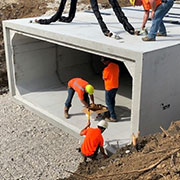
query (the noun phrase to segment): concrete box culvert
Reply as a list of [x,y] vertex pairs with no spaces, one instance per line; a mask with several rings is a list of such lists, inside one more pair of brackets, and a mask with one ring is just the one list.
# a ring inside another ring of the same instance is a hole
[[[157,132],[160,126],[167,128],[171,121],[179,119],[180,115],[178,108],[180,104],[178,99],[180,90],[179,79],[179,70],[180,66],[179,59],[180,55],[179,46],[179,42],[174,35],[180,27],[176,25],[166,25],[169,31],[172,35],[156,42],[145,43],[141,41],[141,37],[135,36],[131,36],[124,31],[118,22],[114,22],[114,16],[103,17],[114,33],[120,30],[120,36],[124,38],[118,41],[114,39],[104,37],[101,32],[98,25],[94,25],[95,20],[93,14],[81,13],[77,13],[76,17],[73,23],[68,24],[57,22],[47,26],[29,23],[29,19],[12,20],[3,22],[4,37],[5,43],[7,66],[10,91],[14,99],[25,106],[69,133],[80,139],[79,132],[87,124],[87,118],[82,112],[82,106],[76,95],[73,100],[73,105],[70,111],[72,116],[69,120],[64,119],[64,103],[67,96],[67,81],[74,77],[81,77],[91,83],[95,88],[95,102],[105,104],[103,81],[101,77],[101,73],[103,67],[100,61],[100,56],[105,56],[117,60],[120,66],[120,84],[118,93],[116,99],[116,108],[119,122],[115,123],[109,123],[109,128],[104,133],[106,147],[113,151],[113,149],[125,144],[131,142],[131,134],[140,131],[142,135]],[[129,17],[130,22],[135,26],[141,22],[139,16],[143,16],[137,7],[137,14],[130,10],[125,8],[124,11]],[[92,126],[95,127],[98,121],[92,121]],[[112,14],[111,10],[104,11]]]

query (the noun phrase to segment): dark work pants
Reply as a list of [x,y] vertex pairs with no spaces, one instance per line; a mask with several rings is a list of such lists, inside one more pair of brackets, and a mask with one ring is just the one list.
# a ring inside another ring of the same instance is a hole
[[115,89],[112,89],[108,91],[106,89],[105,94],[106,105],[108,106],[108,109],[110,113],[110,117],[116,119],[115,108],[114,110],[115,106],[115,97],[118,89],[117,88],[113,88]]
[[[68,96],[66,100],[65,105],[68,109],[69,108],[73,105],[71,104],[75,91],[75,90],[71,88],[68,88]],[[84,93],[84,99],[87,104],[89,104],[90,100],[89,99],[88,93]]]
[[95,151],[94,154],[93,154],[89,156],[85,156],[82,152],[81,154],[86,158],[95,159],[97,157],[100,146],[98,144],[98,146]]

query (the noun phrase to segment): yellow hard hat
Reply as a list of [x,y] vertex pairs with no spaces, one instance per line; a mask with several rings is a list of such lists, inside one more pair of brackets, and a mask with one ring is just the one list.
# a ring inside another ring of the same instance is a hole
[[88,94],[91,95],[94,93],[94,87],[91,85],[89,84],[85,86],[85,89]]
[[135,1],[137,0],[129,0],[130,3],[134,6],[135,6]]

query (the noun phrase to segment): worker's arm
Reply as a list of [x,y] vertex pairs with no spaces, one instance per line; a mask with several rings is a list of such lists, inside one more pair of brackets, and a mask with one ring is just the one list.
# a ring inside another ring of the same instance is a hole
[[104,158],[108,158],[108,156],[105,152],[103,147],[100,147],[100,152],[103,154]]
[[149,0],[149,2],[151,6],[152,11],[151,14],[151,19],[153,19],[155,14],[156,6],[155,0]]
[[82,136],[84,135],[83,131],[90,127],[91,124],[89,119],[88,122],[86,126],[84,126],[86,127],[82,129],[80,133],[81,137]]
[[92,95],[94,94],[90,95],[90,98],[92,102],[93,105],[94,103],[94,95]]
[[89,103],[88,105],[84,99],[83,99],[81,100],[80,100],[83,105],[84,103],[84,105],[87,109],[89,107]]
[[149,11],[145,10],[144,13],[144,15],[141,29],[143,30],[145,28],[147,21],[149,17]]

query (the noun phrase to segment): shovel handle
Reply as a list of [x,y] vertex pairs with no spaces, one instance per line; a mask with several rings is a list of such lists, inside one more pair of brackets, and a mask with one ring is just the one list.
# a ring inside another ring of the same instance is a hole
[[88,122],[90,122],[90,109],[88,107]]

